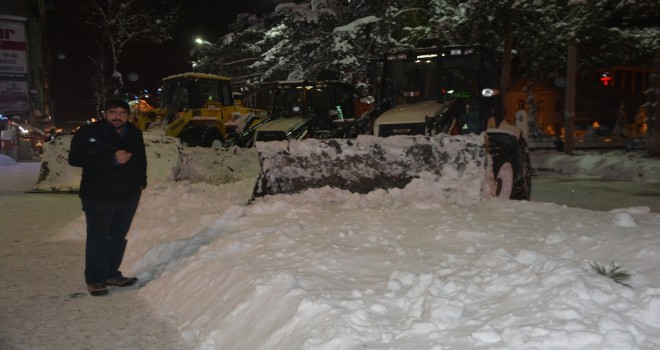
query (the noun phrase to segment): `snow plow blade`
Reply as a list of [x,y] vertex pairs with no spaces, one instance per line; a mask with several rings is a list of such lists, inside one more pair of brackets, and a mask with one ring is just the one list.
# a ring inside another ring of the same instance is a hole
[[[72,136],[66,135],[45,143],[39,175],[36,185],[30,192],[78,192],[81,178],[81,168],[68,166],[68,157]],[[175,178],[181,163],[181,157],[179,151],[179,141],[175,138],[148,133],[144,133],[144,138],[148,164],[147,179]]]
[[302,141],[257,142],[256,146],[261,169],[253,192],[253,200],[260,196],[298,193],[308,189],[328,186],[358,193],[368,193],[377,189],[404,188],[417,179],[434,182],[432,191],[463,191],[457,195],[467,195],[481,198],[490,194],[492,172],[487,172],[489,161],[483,135],[455,136],[442,135],[432,136],[395,136],[383,138],[369,135],[362,135],[355,139],[335,139],[325,140],[309,139]]

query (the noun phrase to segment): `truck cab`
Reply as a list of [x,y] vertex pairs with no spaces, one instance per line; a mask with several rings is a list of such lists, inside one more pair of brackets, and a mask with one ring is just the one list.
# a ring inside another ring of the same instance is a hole
[[504,120],[503,106],[499,89],[500,77],[493,55],[485,48],[478,46],[454,45],[441,45],[433,40],[424,42],[418,48],[389,54],[383,60],[380,99],[384,112],[374,121],[373,135],[384,137],[399,135],[427,135],[446,134],[453,135],[484,134],[487,142],[487,149],[492,160],[492,168],[496,185],[495,197],[528,200],[531,194],[531,169],[526,141],[520,129]]
[[336,81],[277,81],[279,82],[264,83],[264,87],[272,97],[272,102],[267,121],[257,127],[255,131],[255,141],[276,141],[312,138],[320,139],[339,138],[355,138],[361,131],[363,121],[368,120],[368,114],[374,106],[364,108],[365,100],[359,97],[355,87],[347,83]]
[[431,135],[437,133],[460,134],[480,133],[488,128],[488,120],[497,124],[502,121],[502,103],[499,94],[499,81],[496,68],[485,50],[479,47],[469,46],[430,46],[389,54],[384,61],[381,94],[384,111],[374,123],[374,134],[379,136],[404,135]]

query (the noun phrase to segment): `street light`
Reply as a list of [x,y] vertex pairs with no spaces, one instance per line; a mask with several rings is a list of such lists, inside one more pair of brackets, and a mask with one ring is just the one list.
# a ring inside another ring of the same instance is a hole
[[190,50],[190,55],[193,71],[195,71],[197,67],[200,63],[200,59],[201,53],[205,50],[207,50],[203,47],[209,45],[213,45],[212,43],[207,41],[200,37],[195,38],[195,42],[197,45]]
[[197,37],[195,40],[196,43],[200,45],[210,45],[213,44],[205,40],[200,37]]

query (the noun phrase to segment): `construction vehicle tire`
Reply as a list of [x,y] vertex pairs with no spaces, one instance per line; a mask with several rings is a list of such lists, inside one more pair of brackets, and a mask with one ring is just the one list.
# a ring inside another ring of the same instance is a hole
[[185,146],[190,147],[194,147],[201,146],[203,135],[204,130],[201,126],[190,124],[185,127],[180,133],[178,137]]
[[203,147],[212,147],[217,140],[221,146],[224,141],[223,137],[219,129],[215,127],[208,127],[203,131],[201,145]]
[[529,166],[529,156],[524,140],[520,141],[514,136],[504,133],[488,133],[489,143],[488,149],[493,161],[493,175],[495,182],[495,197],[503,199],[529,199],[531,185],[527,166]]
[[495,177],[496,191],[496,197],[503,199],[510,199],[513,191],[514,183],[514,172],[513,167],[509,161],[505,161],[498,165],[497,169],[494,173]]
[[511,195],[511,199],[520,200],[531,200],[531,180],[532,170],[528,146],[526,141],[524,138],[520,138],[519,142],[519,146],[521,159],[521,174],[517,179],[517,183],[514,185],[513,190]]

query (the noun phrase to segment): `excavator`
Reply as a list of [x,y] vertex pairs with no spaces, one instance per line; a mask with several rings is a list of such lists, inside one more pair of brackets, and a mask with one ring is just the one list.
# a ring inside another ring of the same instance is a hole
[[[505,120],[499,90],[499,78],[493,58],[486,49],[478,46],[452,46],[440,44],[436,39],[420,42],[417,48],[388,54],[381,63],[380,92],[379,97],[381,114],[373,122],[372,135],[360,135],[353,139],[336,139],[305,141],[291,140],[274,142],[256,142],[261,168],[253,194],[253,200],[260,196],[297,193],[307,189],[328,186],[365,194],[377,189],[404,188],[416,179],[447,176],[450,168],[455,180],[472,175],[479,188],[472,192],[485,197],[512,199],[529,199],[531,194],[531,169],[526,141],[520,129]],[[450,184],[443,190],[452,190]]]

